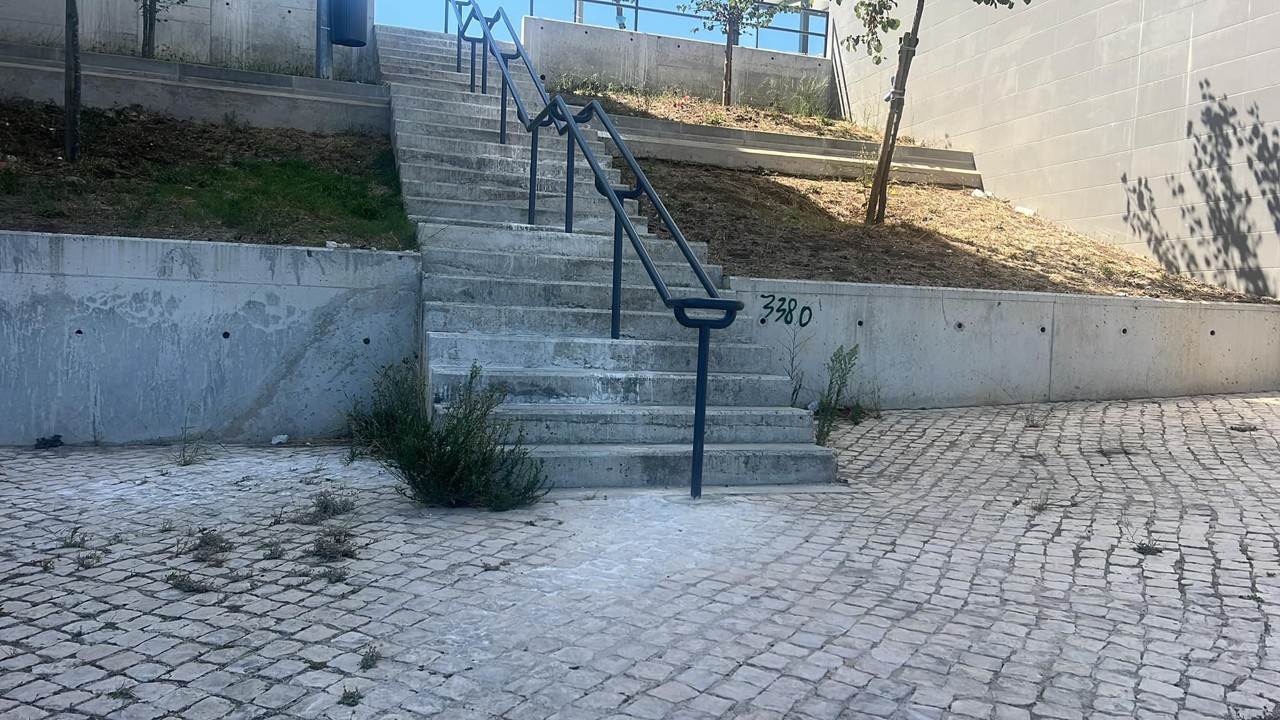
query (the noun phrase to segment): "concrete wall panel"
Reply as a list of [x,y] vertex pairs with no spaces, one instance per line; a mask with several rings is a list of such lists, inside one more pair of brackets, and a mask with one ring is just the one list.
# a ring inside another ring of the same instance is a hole
[[[190,0],[165,12],[157,24],[156,58],[271,72],[308,73],[315,63],[315,0]],[[87,51],[125,55],[140,54],[142,36],[141,19],[136,0],[78,0],[81,17],[81,46]],[[30,44],[60,46],[63,40],[64,6],[57,2],[41,0],[0,0],[0,41]],[[334,47],[334,69],[340,79],[367,82],[376,81],[376,57],[371,44],[369,48]],[[375,3],[370,0],[368,20],[371,38]]]
[[[1278,295],[1280,287],[1267,280],[1280,266],[1258,265],[1240,273],[1231,238],[1262,233],[1274,237],[1280,229],[1280,207],[1256,201],[1243,208],[1244,198],[1280,195],[1280,175],[1254,169],[1273,166],[1280,130],[1280,2],[1237,2],[1233,0],[1040,0],[1008,10],[980,6],[971,0],[931,0],[926,7],[921,50],[913,66],[902,132],[927,143],[974,151],[988,190],[1100,237],[1147,253],[1176,271],[1204,273],[1219,268],[1236,289]],[[879,124],[886,108],[882,98],[895,69],[892,57],[876,67],[860,52],[841,50],[837,60],[843,103],[852,117]],[[850,4],[832,6],[832,22],[837,38],[850,34],[857,24]]]
[[[816,398],[825,381],[824,365],[837,346],[859,346],[855,393],[886,408],[916,408],[1091,399],[1114,399],[1275,390],[1280,381],[1280,306],[1241,305],[1068,295],[734,278],[731,283],[753,324],[754,340],[770,348],[776,373],[787,374],[792,347],[805,378],[804,404]],[[779,302],[786,302],[785,312],[777,312]]]
[[[523,20],[522,39],[535,65],[544,76],[553,83],[564,79],[585,80],[655,91],[676,91],[718,101],[722,95],[724,47],[721,43],[692,40],[530,17]],[[836,100],[831,59],[743,47],[735,49],[734,74],[735,102],[751,105],[787,104],[802,99],[820,112],[837,113],[839,106]]]
[[66,442],[135,442],[177,437],[184,427],[228,441],[263,442],[280,433],[302,438],[332,435],[342,428],[344,414],[355,398],[367,397],[377,368],[413,355],[418,298],[419,259],[416,254],[0,232],[0,397],[0,444],[30,444],[39,436],[60,433]]

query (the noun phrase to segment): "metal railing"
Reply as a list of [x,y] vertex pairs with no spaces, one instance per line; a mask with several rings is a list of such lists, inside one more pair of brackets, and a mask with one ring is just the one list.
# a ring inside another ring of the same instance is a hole
[[[607,199],[614,213],[613,262],[610,337],[618,340],[621,332],[621,303],[624,233],[663,303],[682,326],[698,330],[698,343],[691,479],[691,496],[697,499],[701,494],[703,468],[710,337],[711,330],[728,328],[745,305],[740,301],[722,298],[605,110],[596,100],[576,114],[561,96],[549,97],[505,11],[500,7],[493,17],[485,16],[475,0],[445,0],[457,17],[456,71],[461,72],[463,41],[471,46],[471,92],[476,90],[475,54],[478,46],[483,45],[481,93],[487,93],[488,56],[494,55],[502,78],[499,142],[507,143],[507,94],[511,95],[520,124],[530,133],[530,180],[528,214],[529,225],[536,225],[537,157],[539,130],[553,126],[558,134],[567,137],[565,211],[565,233],[572,232],[575,177],[575,146],[591,169],[596,190]],[[704,290],[706,296],[674,297],[648,252],[624,206],[624,200],[633,200],[647,197]],[[635,180],[635,187],[614,187],[600,161],[592,150],[581,125],[597,119],[616,146]],[[508,66],[513,59],[524,63],[544,108],[531,117]],[[514,51],[504,52],[493,36],[493,27],[501,21],[514,39]],[[473,25],[479,29],[479,38],[467,35]]]
[[[782,33],[796,36],[796,53],[810,55],[811,45],[817,45],[822,49],[811,54],[826,57],[828,48],[827,37],[828,12],[801,6],[796,10],[800,18],[800,29],[770,25],[753,31],[755,47],[759,49],[762,33]],[[699,24],[707,18],[703,15],[644,4],[639,0],[554,0],[555,4],[571,3],[575,6],[574,23],[585,24],[581,6],[592,5],[607,7],[616,10],[618,19],[625,19],[625,13],[630,13],[632,17],[631,27],[623,27],[619,21],[619,28],[639,32],[641,18],[647,15],[678,17],[694,20]],[[449,0],[445,1],[444,32],[448,33],[450,24]],[[536,17],[535,0],[529,0],[528,17]],[[811,30],[810,26],[815,19],[821,20],[822,31]]]

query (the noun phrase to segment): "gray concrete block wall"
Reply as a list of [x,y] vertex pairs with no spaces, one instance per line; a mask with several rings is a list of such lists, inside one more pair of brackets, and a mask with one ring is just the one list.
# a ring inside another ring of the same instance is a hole
[[[969,0],[934,0],[927,4],[921,51],[913,67],[902,131],[926,143],[975,151],[987,189],[1102,239],[1159,259],[1170,268],[1246,291],[1280,295],[1280,178],[1269,170],[1280,138],[1280,2],[1227,0],[1040,0],[1009,10],[980,6]],[[880,123],[896,56],[875,67],[863,53],[841,49],[835,63],[844,110],[851,118]],[[851,31],[856,21],[848,4],[831,8],[837,38]]]
[[[255,127],[290,128],[322,133],[360,132],[384,135],[390,132],[391,115],[389,87],[247,71],[85,52],[83,56],[83,102],[87,107],[108,108],[137,105],[162,114],[200,122],[235,122]],[[61,104],[64,97],[64,68],[60,49],[0,42],[0,98],[16,98]]]
[[58,433],[68,442],[133,442],[172,439],[187,429],[225,441],[266,442],[278,433],[306,439],[339,433],[353,401],[368,397],[378,368],[412,356],[416,348],[420,262],[417,254],[185,241],[0,232],[0,398],[0,445],[30,445],[38,437]]
[[[522,39],[536,68],[550,83],[566,78],[592,81],[658,92],[675,91],[717,101],[722,97],[724,44],[529,17],[523,19]],[[734,103],[763,106],[803,101],[828,114],[838,111],[830,59],[739,46],[734,52]]]
[[[189,0],[186,4],[169,9],[156,25],[157,58],[269,72],[311,73],[315,58],[315,0]],[[112,54],[139,54],[142,40],[142,23],[136,0],[79,0],[82,49]],[[0,0],[0,41],[60,46],[64,36],[64,4],[50,0]],[[339,79],[369,82],[376,80],[376,56],[371,43],[375,1],[369,0],[369,47],[358,49],[334,47],[334,72]]]

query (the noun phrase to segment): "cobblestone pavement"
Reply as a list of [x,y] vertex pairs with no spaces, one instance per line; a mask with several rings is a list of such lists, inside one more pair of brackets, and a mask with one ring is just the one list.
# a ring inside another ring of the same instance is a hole
[[[713,495],[695,504],[675,490],[560,493],[532,509],[501,514],[421,509],[395,493],[393,480],[368,461],[344,466],[341,448],[225,448],[185,468],[164,448],[0,450],[0,717],[220,718],[279,717],[384,718],[906,718],[1257,717],[1280,698],[1280,590],[1279,401],[1263,398],[1217,397],[1167,401],[1054,405],[1045,417],[1011,408],[893,413],[837,434],[845,487]],[[317,525],[296,516],[325,488],[354,496],[355,510]],[[326,528],[349,528],[357,557],[324,561],[311,555]]]

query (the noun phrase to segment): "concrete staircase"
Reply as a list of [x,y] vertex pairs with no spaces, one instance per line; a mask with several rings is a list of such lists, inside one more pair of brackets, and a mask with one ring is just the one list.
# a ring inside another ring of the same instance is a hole
[[[450,389],[465,379],[473,361],[483,366],[485,381],[506,383],[510,395],[499,411],[520,427],[557,487],[687,485],[690,471],[697,333],[678,324],[659,298],[628,242],[624,271],[622,340],[609,340],[613,210],[594,190],[594,178],[580,156],[575,171],[575,233],[564,234],[565,139],[545,130],[539,148],[539,206],[536,225],[527,225],[529,139],[509,105],[509,144],[498,144],[498,70],[490,67],[490,96],[469,93],[469,53],[464,54],[463,74],[455,72],[453,35],[379,26],[377,36],[382,76],[391,86],[394,142],[407,208],[418,224],[423,260],[423,350],[436,403],[448,404]],[[748,342],[751,318],[741,316],[729,330],[712,331],[705,485],[829,482],[836,476],[833,453],[814,445],[810,413],[788,407],[792,385],[787,377],[770,374],[765,350]],[[645,235],[646,247],[675,296],[705,295],[675,243]],[[512,64],[530,112],[541,111],[541,103],[523,66]],[[706,244],[691,244],[713,282],[722,285],[721,269],[707,264]],[[593,137],[593,152],[607,166],[611,151]],[[633,201],[626,206],[641,233],[645,226]],[[611,181],[621,184],[618,172],[610,168]]]

